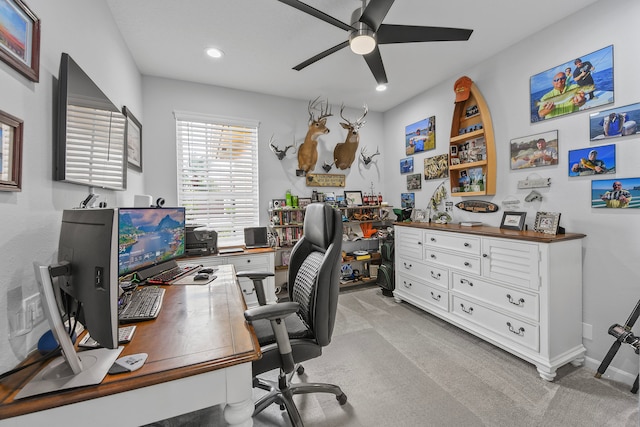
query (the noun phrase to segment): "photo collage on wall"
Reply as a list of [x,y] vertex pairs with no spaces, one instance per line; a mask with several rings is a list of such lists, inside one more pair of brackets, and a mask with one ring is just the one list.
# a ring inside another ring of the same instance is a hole
[[[628,105],[594,112],[589,115],[589,128],[590,142],[597,144],[574,150],[568,150],[567,157],[568,176],[572,178],[591,177],[591,188],[590,199],[592,208],[640,208],[640,177],[596,179],[619,173],[616,163],[616,143],[620,140],[639,135],[640,103]],[[530,97],[531,123],[538,122],[614,103],[614,75],[613,44],[588,54],[580,56],[530,77]],[[558,164],[558,130],[511,140],[511,170],[554,165]]]

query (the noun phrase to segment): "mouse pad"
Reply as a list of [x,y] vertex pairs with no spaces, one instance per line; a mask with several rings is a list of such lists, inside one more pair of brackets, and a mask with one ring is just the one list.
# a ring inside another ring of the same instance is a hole
[[205,280],[194,280],[195,272],[194,274],[188,275],[178,279],[172,285],[205,285],[210,283],[218,277],[213,274],[209,274],[209,279]]

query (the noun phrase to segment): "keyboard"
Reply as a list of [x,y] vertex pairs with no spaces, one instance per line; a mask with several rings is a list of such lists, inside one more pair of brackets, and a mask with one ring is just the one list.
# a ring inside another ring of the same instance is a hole
[[[118,329],[118,344],[124,344],[129,343],[131,340],[136,327],[134,324],[129,326],[125,326]],[[79,347],[90,348],[98,348],[102,346],[96,341],[87,333],[83,339],[79,343]]]
[[139,288],[130,292],[126,292],[121,298],[118,315],[120,323],[124,323],[132,321],[151,320],[157,317],[161,309],[165,290],[161,288],[152,286]]
[[168,284],[174,280],[195,270],[200,267],[197,264],[192,266],[176,266],[168,270],[166,270],[154,276],[148,278],[147,281],[148,283],[157,284]]

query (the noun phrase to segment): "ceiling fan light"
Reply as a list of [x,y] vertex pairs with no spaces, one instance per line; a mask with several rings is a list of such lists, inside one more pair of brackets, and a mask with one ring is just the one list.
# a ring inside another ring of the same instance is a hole
[[361,29],[352,32],[349,39],[350,45],[351,50],[355,53],[361,55],[365,55],[371,53],[375,49],[376,45],[376,40],[374,32],[368,29]]
[[376,91],[381,92],[386,90],[387,89],[387,85],[385,84],[380,84],[376,87]]
[[207,48],[206,51],[207,55],[213,58],[221,58],[224,54],[220,49],[214,48]]

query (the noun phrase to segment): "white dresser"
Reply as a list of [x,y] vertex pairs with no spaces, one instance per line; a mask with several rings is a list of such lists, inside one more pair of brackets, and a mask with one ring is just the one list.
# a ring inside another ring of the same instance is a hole
[[541,377],[552,382],[558,367],[570,362],[577,366],[583,362],[586,349],[582,344],[582,242],[583,234],[570,233],[555,236],[529,231],[506,230],[493,227],[463,227],[456,224],[419,224],[395,225],[395,257],[396,285],[393,296],[397,302],[406,301],[429,312],[535,365]]
[[[214,255],[185,258],[180,261],[180,264],[200,264],[204,267],[213,267],[224,264],[233,264],[235,268],[236,272],[245,271],[269,272],[274,273],[275,268],[274,259],[274,250],[270,248],[268,249],[253,249],[242,252],[220,255]],[[246,278],[238,278],[244,297],[247,307],[258,306],[258,301],[252,281]],[[264,280],[266,297],[268,303],[272,303],[276,302],[275,287],[275,281],[274,277],[269,277]]]

